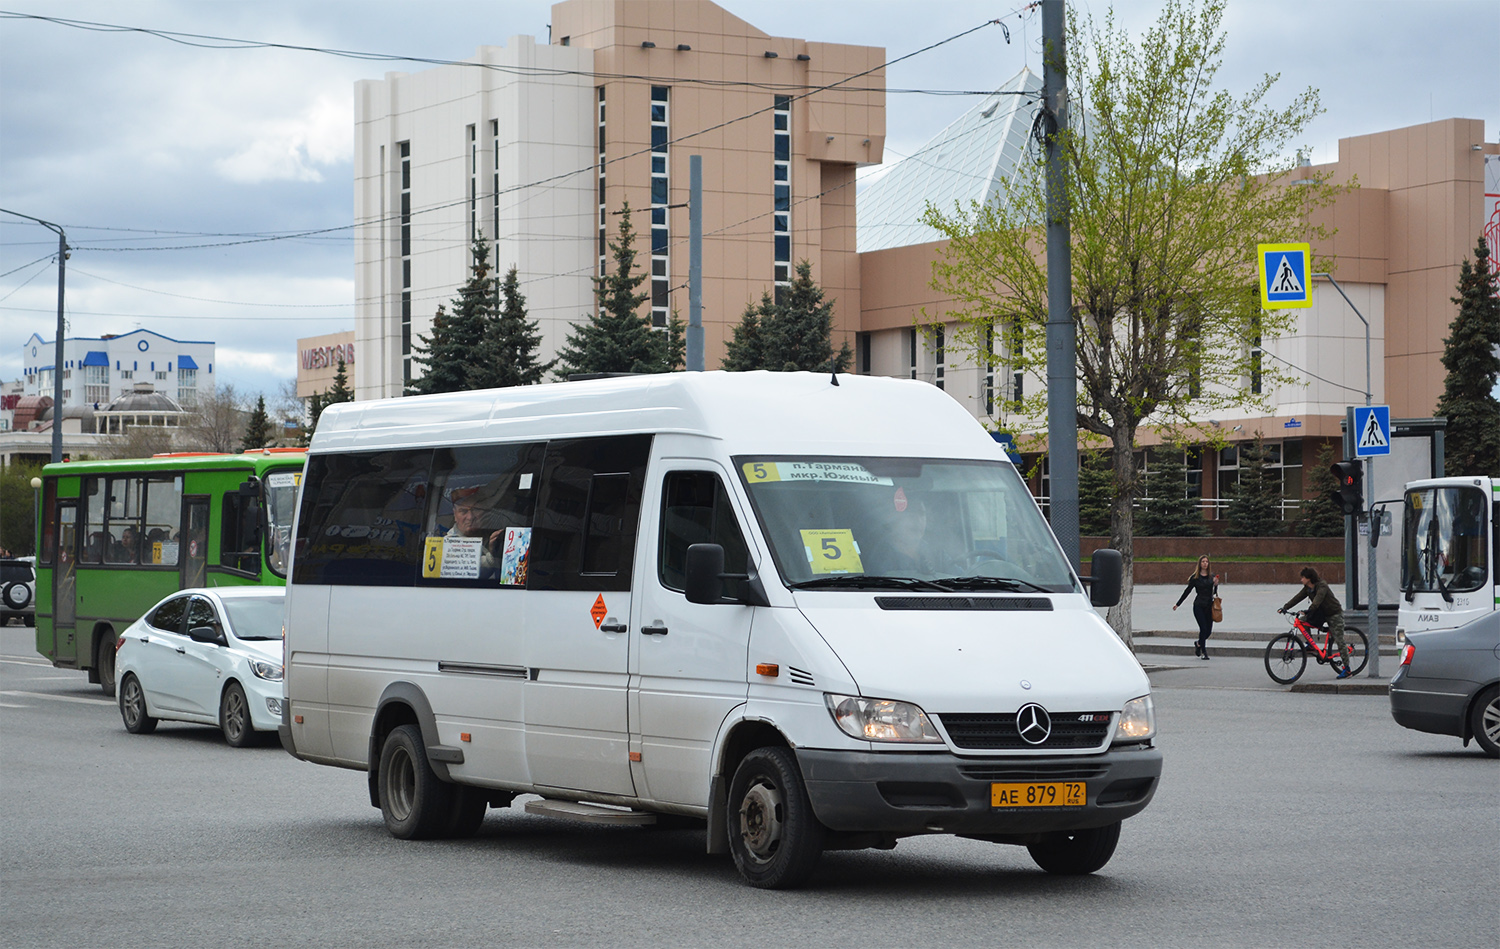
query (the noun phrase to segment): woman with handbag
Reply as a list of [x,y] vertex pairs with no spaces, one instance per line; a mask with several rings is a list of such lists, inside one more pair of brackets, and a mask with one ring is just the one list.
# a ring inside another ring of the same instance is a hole
[[1188,580],[1184,590],[1173,610],[1178,608],[1190,593],[1194,593],[1193,613],[1199,627],[1199,637],[1195,644],[1195,654],[1199,659],[1208,660],[1206,642],[1212,631],[1213,622],[1222,620],[1221,600],[1217,595],[1219,576],[1211,575],[1209,556],[1203,555],[1199,559],[1196,571]]

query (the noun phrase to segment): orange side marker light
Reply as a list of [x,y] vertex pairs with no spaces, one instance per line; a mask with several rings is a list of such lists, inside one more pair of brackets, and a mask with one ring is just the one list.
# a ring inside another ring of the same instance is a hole
[[777,677],[779,674],[779,665],[774,663],[761,663],[756,666],[756,671],[758,675],[770,677]]
[[641,752],[629,752],[629,760],[632,762],[642,762],[642,756]]
[[294,722],[297,724],[301,724],[305,721],[302,715],[294,715]]
[[460,732],[460,738],[461,742],[471,742],[471,733],[465,732]]

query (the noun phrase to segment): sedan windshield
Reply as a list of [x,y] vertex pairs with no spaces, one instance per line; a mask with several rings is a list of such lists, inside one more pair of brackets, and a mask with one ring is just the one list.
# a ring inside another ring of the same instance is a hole
[[1465,487],[1416,488],[1406,493],[1402,557],[1402,587],[1406,592],[1473,592],[1485,584],[1488,577],[1485,498],[1483,491]]
[[222,601],[233,634],[240,640],[278,640],[283,638],[284,606],[284,596],[250,598],[226,598]]
[[743,456],[735,459],[781,576],[792,588],[950,590],[1016,592],[1070,592],[1077,589],[1071,571],[1021,478],[1010,464],[1001,462],[869,457]]

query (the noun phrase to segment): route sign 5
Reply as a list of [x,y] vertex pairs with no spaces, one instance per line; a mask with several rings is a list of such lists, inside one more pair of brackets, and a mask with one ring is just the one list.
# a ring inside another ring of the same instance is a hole
[[1389,405],[1354,407],[1355,456],[1359,458],[1390,455],[1391,451],[1391,430]]
[[1306,243],[1257,245],[1257,256],[1261,305],[1263,309],[1284,308],[1309,308],[1312,304],[1310,287],[1311,263],[1310,245]]

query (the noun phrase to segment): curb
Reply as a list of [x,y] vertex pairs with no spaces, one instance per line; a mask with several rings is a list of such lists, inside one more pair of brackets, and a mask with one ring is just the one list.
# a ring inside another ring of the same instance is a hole
[[1353,682],[1342,681],[1297,683],[1291,686],[1288,691],[1296,693],[1321,693],[1375,695],[1389,695],[1388,680],[1365,680]]

